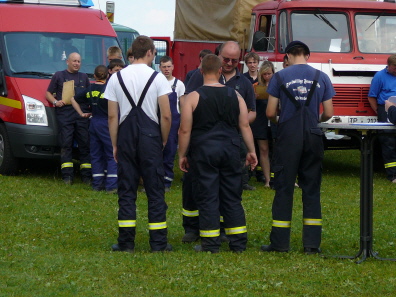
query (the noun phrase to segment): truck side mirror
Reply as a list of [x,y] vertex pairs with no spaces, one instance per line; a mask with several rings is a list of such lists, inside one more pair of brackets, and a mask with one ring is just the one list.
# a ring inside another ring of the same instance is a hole
[[257,51],[266,51],[267,49],[268,44],[268,40],[265,32],[261,31],[256,31],[253,36],[253,43],[252,45],[254,50]]

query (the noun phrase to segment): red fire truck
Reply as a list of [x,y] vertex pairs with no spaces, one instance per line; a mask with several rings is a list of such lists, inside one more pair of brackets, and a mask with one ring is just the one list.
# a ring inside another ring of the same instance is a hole
[[185,0],[176,0],[175,34],[173,43],[169,42],[169,52],[175,59],[175,75],[183,79],[187,72],[198,65],[198,54],[201,49],[208,48],[213,50],[219,44],[227,40],[237,40],[243,49],[242,56],[249,51],[256,51],[262,59],[274,62],[277,71],[282,69],[282,62],[286,45],[293,40],[301,40],[310,47],[311,55],[308,61],[310,65],[327,73],[333,82],[337,94],[334,98],[335,116],[329,121],[336,122],[373,122],[377,120],[376,115],[370,107],[367,96],[371,81],[374,74],[385,67],[388,56],[396,52],[396,3],[365,0],[271,0],[263,2],[255,0],[211,1],[202,0],[198,3]]

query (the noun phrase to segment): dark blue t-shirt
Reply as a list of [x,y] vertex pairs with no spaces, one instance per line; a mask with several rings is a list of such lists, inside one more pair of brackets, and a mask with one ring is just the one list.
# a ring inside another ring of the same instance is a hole
[[249,72],[246,72],[242,74],[251,82],[251,84],[257,83],[258,81],[258,77],[255,78],[257,79],[254,79],[250,76]]
[[[316,73],[316,69],[306,64],[296,64],[279,71],[281,82],[277,81],[277,77],[275,74],[271,79],[267,91],[271,95],[280,99],[280,105],[279,124],[287,120],[294,115],[296,108],[294,105],[284,92],[280,90],[280,85],[283,83],[287,89],[300,104],[304,105],[313,82]],[[319,108],[321,103],[330,99],[336,95],[332,84],[328,76],[324,73],[320,72],[318,83],[313,95],[309,107],[319,119]]]
[[103,117],[107,119],[108,115],[108,101],[104,97],[104,92],[107,84],[92,84],[86,89],[79,93],[74,97],[77,103],[82,104],[88,104],[91,108],[93,118],[94,117]]

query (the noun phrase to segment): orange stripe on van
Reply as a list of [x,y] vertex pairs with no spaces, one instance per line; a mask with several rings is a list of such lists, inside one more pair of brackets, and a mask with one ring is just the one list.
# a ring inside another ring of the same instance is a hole
[[0,105],[4,105],[10,107],[19,109],[23,109],[22,108],[21,102],[13,99],[11,99],[4,97],[0,97]]

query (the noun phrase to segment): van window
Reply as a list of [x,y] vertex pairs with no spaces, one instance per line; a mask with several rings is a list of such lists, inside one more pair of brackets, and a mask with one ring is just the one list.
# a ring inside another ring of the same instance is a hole
[[103,36],[60,33],[48,33],[22,32],[20,33],[8,33],[4,34],[5,53],[2,57],[6,57],[7,69],[11,72],[10,76],[29,75],[33,75],[42,76],[42,74],[52,74],[58,71],[66,69],[66,59],[69,54],[73,52],[78,52],[81,56],[82,62],[80,71],[86,73],[93,78],[94,69],[98,65],[103,64],[107,65],[107,59],[106,54],[107,48],[114,45],[118,46],[117,38]]
[[387,15],[381,12],[376,14],[357,14],[355,17],[355,22],[359,51],[363,53],[383,53],[392,54],[396,53],[396,15]]
[[325,13],[319,10],[311,12],[298,12],[291,14],[291,24],[292,40],[299,40],[305,42],[309,47],[311,52],[351,52],[351,40],[348,22],[346,14],[342,13]]

